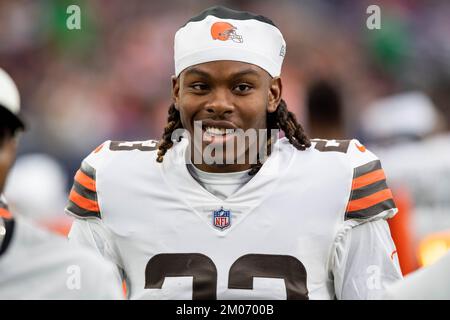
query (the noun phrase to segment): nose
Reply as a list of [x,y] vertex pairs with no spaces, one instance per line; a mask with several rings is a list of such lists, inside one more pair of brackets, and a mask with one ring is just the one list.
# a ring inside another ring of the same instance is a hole
[[228,93],[226,89],[217,89],[212,92],[211,97],[207,104],[205,106],[206,111],[211,115],[222,117],[230,115],[234,110],[234,106],[232,102],[230,94]]

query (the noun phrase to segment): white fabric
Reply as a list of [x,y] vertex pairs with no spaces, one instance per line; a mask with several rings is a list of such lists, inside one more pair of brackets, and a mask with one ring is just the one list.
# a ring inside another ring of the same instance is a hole
[[387,285],[391,284],[402,278],[402,276],[394,243],[391,237],[389,227],[385,220],[377,220],[359,225],[355,227],[341,230],[342,235],[338,235],[333,258],[332,267],[336,296],[338,300],[369,299],[379,299]]
[[423,268],[405,277],[404,281],[399,281],[388,287],[383,297],[384,299],[393,300],[450,300],[450,252],[435,263],[425,268]]
[[187,166],[191,174],[197,182],[203,186],[206,190],[222,200],[224,200],[230,196],[251,180],[252,176],[248,175],[249,170],[239,172],[223,173],[212,173],[203,171],[195,167],[194,165],[188,164]]
[[20,110],[20,98],[18,89],[11,77],[0,67],[0,105],[4,107],[9,110],[12,114],[18,115]]
[[89,250],[67,243],[64,238],[51,234],[38,228],[22,218],[17,216],[11,242],[6,251],[0,257],[0,299],[123,299],[123,295],[120,280],[114,273],[114,266],[99,257]]
[[[176,32],[174,42],[175,75],[177,76],[187,67],[202,63],[220,60],[228,60],[239,61],[254,64],[265,70],[273,77],[281,75],[281,69],[286,49],[286,44],[281,33],[277,28],[270,24],[253,19],[247,20],[223,19],[210,15],[201,21],[190,22]],[[230,39],[225,41],[214,39],[211,34],[211,28],[215,22],[221,21],[229,23],[236,28],[236,33],[242,37],[242,42],[235,42]]]
[[[286,299],[288,291],[282,278],[254,277],[253,289],[229,289],[229,275],[232,265],[250,255],[288,257],[297,263],[289,277],[295,278],[297,288],[306,285],[309,299],[360,298],[374,297],[361,285],[357,288],[347,284],[349,279],[357,279],[358,283],[364,283],[367,272],[353,266],[383,262],[382,270],[396,270],[396,266],[389,266],[385,256],[390,255],[393,245],[386,229],[368,226],[378,219],[388,218],[395,214],[396,208],[374,214],[368,223],[363,219],[345,221],[345,214],[352,184],[354,167],[378,159],[371,153],[358,151],[355,140],[350,144],[348,152],[321,152],[312,147],[304,151],[297,151],[285,137],[275,144],[273,153],[253,178],[225,199],[221,199],[206,190],[192,177],[184,161],[188,141],[177,143],[166,153],[163,163],[156,163],[156,151],[111,151],[107,141],[99,152],[91,153],[84,161],[96,169],[96,189],[102,219],[76,220],[69,237],[71,241],[82,242],[94,247],[100,255],[113,262],[121,269],[129,284],[129,298],[134,299],[193,299],[193,277],[166,276],[161,288],[149,287],[146,277],[153,272],[151,261],[162,256],[186,254],[195,254],[214,266],[217,281],[215,289],[218,299]],[[379,243],[369,255],[359,247],[352,248],[340,242],[358,232],[362,233],[357,242]],[[213,225],[213,212],[221,208],[231,211],[231,225],[221,230]],[[306,272],[306,281],[294,277],[303,274],[300,264]],[[342,252],[349,252],[346,259],[335,259]],[[386,277],[383,286],[399,278]],[[275,268],[280,264],[268,263],[266,267]],[[330,140],[330,147],[340,143]],[[247,266],[249,273],[254,267]]]

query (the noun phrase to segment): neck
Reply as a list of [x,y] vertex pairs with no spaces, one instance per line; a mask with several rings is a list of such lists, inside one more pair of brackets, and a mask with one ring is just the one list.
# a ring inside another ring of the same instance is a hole
[[237,164],[217,165],[210,165],[203,163],[201,164],[194,164],[194,166],[200,170],[207,172],[214,173],[226,173],[243,171],[247,170],[251,168],[251,164]]

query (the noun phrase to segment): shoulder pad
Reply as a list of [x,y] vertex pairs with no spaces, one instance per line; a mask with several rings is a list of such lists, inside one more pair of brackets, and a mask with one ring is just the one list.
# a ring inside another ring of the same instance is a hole
[[105,141],[88,155],[82,162],[80,167],[74,177],[74,183],[69,195],[69,200],[65,210],[67,214],[80,218],[101,218],[100,209],[98,203],[96,183],[96,176],[97,170],[108,158],[110,156],[109,151],[111,141]]
[[371,220],[375,218],[389,218],[395,215],[397,210],[392,193],[386,182],[386,177],[380,161],[377,156],[368,150],[357,140],[354,139],[350,141],[347,153],[353,174],[352,179],[351,192],[345,214],[345,220],[353,219],[366,220]]
[[105,166],[116,157],[128,152],[138,152],[153,151],[157,150],[157,146],[158,142],[154,140],[140,141],[112,141],[108,140],[100,145],[85,158],[82,162],[80,168],[76,173],[74,179],[74,183],[69,196],[69,200],[65,210],[67,214],[72,215],[78,218],[97,218],[101,219],[101,211],[98,203],[97,188],[96,179],[97,181],[97,173],[100,168]]

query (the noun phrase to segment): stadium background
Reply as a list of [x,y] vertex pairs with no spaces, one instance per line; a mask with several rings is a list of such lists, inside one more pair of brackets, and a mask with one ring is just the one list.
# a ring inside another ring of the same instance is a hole
[[[170,77],[173,73],[173,34],[190,17],[210,6],[220,4],[269,16],[282,31],[287,42],[287,53],[282,73],[285,99],[312,137],[329,138],[358,138],[361,142],[380,150],[380,159],[389,163],[386,169],[401,209],[392,226],[404,274],[432,262],[450,247],[450,163],[441,170],[426,174],[432,182],[428,194],[440,193],[437,198],[418,197],[417,181],[409,177],[424,170],[419,160],[405,176],[395,174],[395,168],[401,168],[418,153],[407,153],[402,157],[383,156],[392,145],[414,144],[412,150],[419,150],[424,141],[437,136],[446,137],[450,121],[450,1],[395,0],[391,1],[287,1],[182,1],[96,0],[92,1],[40,0],[0,0],[0,65],[12,75],[19,87],[28,130],[22,137],[19,157],[8,187],[7,196],[20,214],[29,215],[61,232],[65,233],[70,222],[63,214],[64,203],[74,173],[83,157],[105,140],[140,140],[160,137],[170,102]],[[77,4],[81,9],[81,30],[67,30],[67,6]],[[381,7],[381,30],[369,30],[366,25],[368,6],[373,4]],[[450,139],[443,139],[443,143],[426,154],[423,161],[450,158]],[[411,100],[395,100],[396,94],[421,92]],[[392,105],[381,99],[392,96],[396,102]],[[404,131],[394,131],[406,123],[411,125]],[[372,112],[374,105],[385,111]]]

